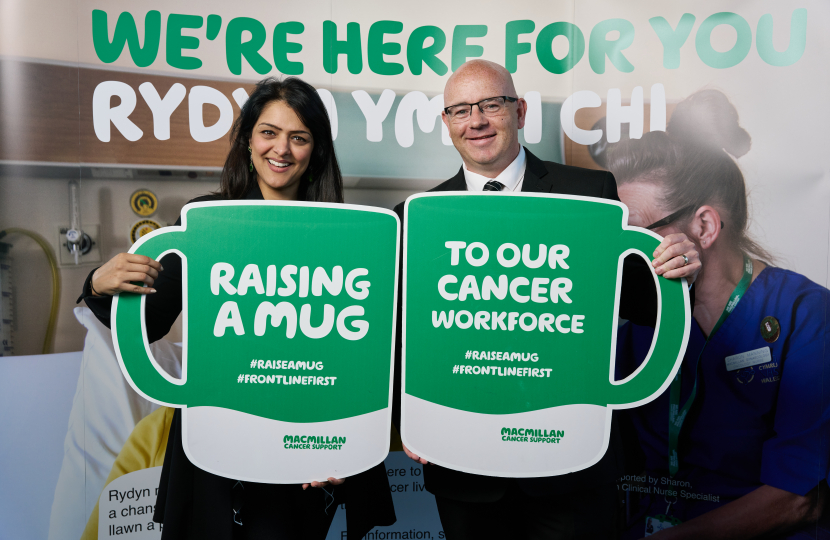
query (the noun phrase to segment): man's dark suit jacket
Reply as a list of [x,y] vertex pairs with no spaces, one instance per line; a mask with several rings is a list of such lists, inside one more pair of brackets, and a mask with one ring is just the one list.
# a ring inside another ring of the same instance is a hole
[[[619,201],[615,180],[610,172],[584,169],[540,160],[526,149],[526,167],[522,192],[552,193],[602,198]],[[532,496],[555,495],[593,489],[604,484],[612,484],[622,471],[622,445],[615,419],[608,450],[598,463],[587,469],[562,476],[515,479],[521,489]],[[425,488],[435,495],[467,502],[494,502],[502,497],[512,479],[469,474],[431,464],[424,467]],[[653,277],[646,262],[638,256],[630,256],[625,259],[620,304],[620,316],[639,324],[655,326],[657,300]],[[397,331],[393,421],[400,428],[401,317],[399,312]],[[430,192],[451,191],[466,191],[466,183],[462,167],[454,177],[433,188]],[[403,223],[404,202],[396,206],[395,211]],[[399,311],[402,304],[402,297],[399,293]]]

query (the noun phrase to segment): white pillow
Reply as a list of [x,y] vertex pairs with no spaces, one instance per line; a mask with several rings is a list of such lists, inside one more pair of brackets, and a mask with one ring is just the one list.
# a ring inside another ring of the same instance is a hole
[[[68,431],[64,443],[64,457],[57,485],[50,519],[49,540],[76,540],[80,537],[118,454],[137,423],[159,406],[138,395],[130,386],[122,374],[114,351],[110,330],[99,321],[87,307],[76,307],[74,311],[75,317],[87,330],[80,373],[70,415]],[[162,368],[175,377],[181,377],[181,346],[162,339],[150,345],[152,354]],[[80,511],[84,517],[78,530]]]

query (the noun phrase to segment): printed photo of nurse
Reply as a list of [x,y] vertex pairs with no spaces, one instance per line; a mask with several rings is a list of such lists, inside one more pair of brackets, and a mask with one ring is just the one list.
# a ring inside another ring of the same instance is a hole
[[[741,126],[736,107],[719,90],[701,90],[677,104],[666,129],[610,145],[602,157],[603,165],[615,175],[620,198],[630,209],[629,223],[665,235],[683,231],[695,244],[704,266],[694,285],[693,323],[683,365],[671,387],[650,404],[620,413],[629,441],[625,472],[617,487],[625,503],[624,538],[816,538],[827,525],[828,438],[830,434],[830,409],[826,395],[830,384],[828,363],[830,291],[795,272],[777,266],[775,256],[748,235],[747,187],[738,160],[751,149],[751,136]],[[617,380],[631,374],[644,360],[652,343],[653,329],[626,323],[619,329],[616,364]]]

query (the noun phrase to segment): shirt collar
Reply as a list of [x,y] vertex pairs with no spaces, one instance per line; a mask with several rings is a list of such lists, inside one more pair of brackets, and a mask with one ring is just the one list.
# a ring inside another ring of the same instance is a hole
[[492,180],[496,180],[506,186],[506,190],[515,191],[519,185],[524,176],[527,162],[524,147],[520,147],[520,152],[510,165],[506,168],[495,178],[489,178],[470,171],[463,164],[463,171],[468,191],[482,191],[486,183]]

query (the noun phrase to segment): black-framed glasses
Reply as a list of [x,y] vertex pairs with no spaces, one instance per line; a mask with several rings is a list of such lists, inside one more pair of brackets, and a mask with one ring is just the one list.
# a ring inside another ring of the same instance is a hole
[[686,213],[694,209],[695,205],[688,205],[653,223],[644,228],[651,230],[661,227],[666,226],[672,223]]
[[[695,209],[696,205],[688,205],[653,223],[645,227],[646,229],[653,230],[660,227],[666,226],[672,223],[686,213]],[[722,230],[724,226],[724,224],[722,220],[720,224]]]
[[479,110],[486,116],[499,116],[504,110],[506,103],[516,102],[518,98],[506,96],[497,96],[484,99],[476,103],[468,104],[464,103],[454,105],[444,108],[444,112],[449,118],[451,122],[458,122],[467,120],[472,115],[472,106],[478,106]]

